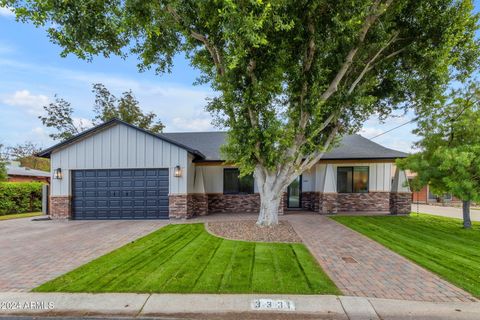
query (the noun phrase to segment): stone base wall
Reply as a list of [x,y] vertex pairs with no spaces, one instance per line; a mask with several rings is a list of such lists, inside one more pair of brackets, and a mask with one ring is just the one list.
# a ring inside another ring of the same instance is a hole
[[191,198],[193,209],[193,213],[194,215],[203,216],[208,214],[208,195],[206,194],[193,194],[192,193]]
[[337,212],[389,212],[390,208],[390,192],[371,192],[367,193],[337,193]]
[[411,210],[411,193],[370,192],[368,193],[329,193],[307,192],[302,192],[302,209],[321,213],[322,214],[329,214],[353,212],[389,212],[393,214],[408,214]]
[[228,194],[224,194],[217,193],[213,194],[208,194],[208,214],[217,213],[258,213],[260,206],[260,197],[258,193],[254,194],[233,194],[235,195]]
[[70,219],[71,217],[71,197],[69,196],[50,196],[49,213],[51,219],[58,220]]
[[314,192],[302,192],[301,195],[301,208],[305,210],[313,211],[317,211],[315,209],[315,205],[318,193]]
[[322,214],[335,214],[338,212],[337,193],[318,193],[317,195],[318,211],[316,211]]
[[409,193],[391,193],[390,196],[390,203],[389,201],[390,209],[390,213],[394,215],[401,214],[409,214],[411,211],[412,197],[411,193],[407,192]]
[[[217,213],[258,213],[260,208],[260,196],[258,193],[252,194],[224,194],[216,193],[214,194],[207,194],[208,198],[208,214]],[[281,203],[279,209],[279,214],[283,214],[287,209],[287,200],[286,193],[282,193]]]
[[185,219],[193,217],[193,199],[192,195],[180,194],[174,195],[169,195],[169,218]]

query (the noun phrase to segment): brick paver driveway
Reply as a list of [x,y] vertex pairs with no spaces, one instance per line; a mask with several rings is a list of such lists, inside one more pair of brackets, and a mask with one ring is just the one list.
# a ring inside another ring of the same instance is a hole
[[324,216],[308,214],[292,214],[284,216],[289,220],[296,231],[330,277],[345,295],[424,301],[442,302],[463,301],[476,301],[472,296],[428,271],[372,240]]
[[0,291],[28,291],[37,286],[69,271],[93,259],[166,225],[168,221],[157,220],[146,221],[33,221],[29,218],[0,221]]

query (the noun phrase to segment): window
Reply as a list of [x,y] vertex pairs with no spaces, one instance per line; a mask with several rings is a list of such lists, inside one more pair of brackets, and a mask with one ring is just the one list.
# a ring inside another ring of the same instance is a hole
[[253,175],[248,175],[241,177],[239,177],[240,174],[239,169],[233,168],[224,168],[224,194],[250,194],[254,193],[254,180]]
[[340,193],[368,193],[369,177],[369,167],[337,167],[337,191]]

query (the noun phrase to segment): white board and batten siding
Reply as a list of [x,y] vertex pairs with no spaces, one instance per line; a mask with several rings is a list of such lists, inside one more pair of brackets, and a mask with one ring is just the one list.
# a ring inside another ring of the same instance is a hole
[[394,163],[390,162],[360,162],[356,163],[352,163],[318,164],[316,167],[316,175],[314,176],[316,181],[315,186],[316,191],[321,192],[336,192],[337,171],[338,167],[353,167],[358,166],[369,167],[369,192],[390,192],[392,180],[396,168]]
[[[80,169],[123,169],[146,168],[169,168],[169,188],[170,194],[186,194],[188,172],[192,168],[188,166],[189,155],[186,150],[156,137],[122,124],[117,124],[57,150],[51,154],[51,165],[52,171],[57,168],[61,168],[63,175],[63,179],[51,179],[51,196],[67,196],[71,194],[71,170]],[[178,165],[182,168],[182,177],[173,177],[173,168]]]
[[[305,171],[302,175],[302,192],[336,192],[337,176],[337,168],[344,166],[352,167],[357,166],[365,166],[369,167],[369,192],[391,192],[391,187],[392,179],[395,173],[395,164],[391,162],[361,162],[355,163],[347,162],[344,164],[340,163],[330,164],[318,164],[309,170]],[[198,165],[195,169],[202,172],[202,181],[204,189],[206,193],[223,193],[223,172],[224,166],[204,166]],[[259,192],[256,183],[254,191]],[[189,187],[189,192],[194,189]]]

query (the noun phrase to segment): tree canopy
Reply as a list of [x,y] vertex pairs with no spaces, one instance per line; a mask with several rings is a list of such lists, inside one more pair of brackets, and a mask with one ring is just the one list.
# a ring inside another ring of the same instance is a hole
[[[418,128],[413,132],[422,138],[416,144],[421,151],[405,159],[397,160],[400,167],[417,172],[413,183],[417,188],[428,184],[436,194],[450,193],[463,201],[465,206],[469,206],[471,201],[480,201],[480,88],[477,83],[471,83],[467,86],[452,90],[444,97],[424,110],[418,122]],[[470,218],[467,216],[466,227],[470,227]]]
[[98,55],[138,56],[140,70],[154,69],[158,73],[170,71],[175,55],[183,52],[191,64],[203,72],[199,82],[208,83],[220,94],[208,103],[207,109],[215,116],[215,123],[228,129],[228,142],[223,151],[228,160],[240,166],[243,173],[254,172],[261,198],[259,224],[275,224],[280,196],[299,173],[314,166],[339,134],[355,132],[369,116],[376,114],[383,119],[398,109],[417,108],[431,104],[452,78],[464,78],[476,68],[479,52],[475,33],[478,27],[478,16],[474,13],[472,0],[374,0],[340,1],[318,0],[225,1],[161,0],[157,1],[113,0],[60,1],[54,0],[0,0],[14,10],[18,19],[46,27],[51,40],[63,48],[62,56],[72,53],[87,61]]
[[145,113],[140,109],[139,102],[134,96],[131,90],[124,92],[120,98],[115,97],[103,84],[98,83],[93,85],[92,91],[95,95],[95,102],[93,108],[94,117],[89,124],[81,120],[76,120],[73,115],[74,111],[69,102],[55,95],[55,101],[43,107],[47,114],[38,117],[47,128],[55,128],[57,132],[50,134],[50,137],[56,140],[65,140],[85,130],[91,125],[96,125],[105,122],[114,118],[120,119],[126,122],[155,133],[161,132],[165,126],[162,123],[153,112]]

